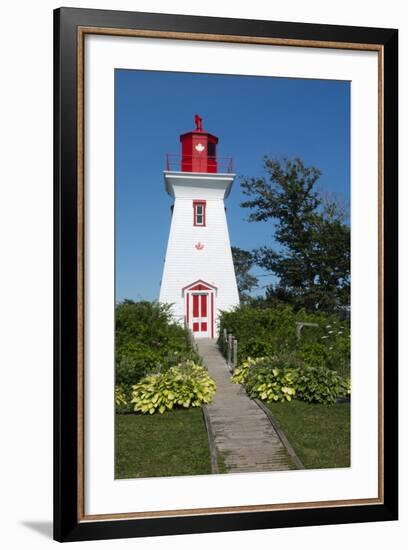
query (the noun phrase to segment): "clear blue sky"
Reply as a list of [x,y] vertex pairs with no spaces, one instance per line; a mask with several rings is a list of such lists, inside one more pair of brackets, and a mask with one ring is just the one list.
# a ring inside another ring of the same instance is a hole
[[246,222],[248,211],[239,206],[244,197],[239,186],[240,177],[263,175],[263,156],[280,157],[300,156],[307,165],[314,165],[323,172],[319,185],[320,189],[343,197],[349,203],[350,166],[350,82],[335,81],[143,71],[117,69],[115,73],[115,144],[116,252],[116,300],[121,302],[124,298],[153,300],[158,298],[170,224],[170,211],[171,199],[164,191],[163,174],[166,153],[180,153],[179,135],[194,128],[193,114],[198,113],[203,119],[203,128],[219,137],[218,156],[233,156],[236,178],[231,194],[226,203],[231,244],[246,249],[252,249],[273,241],[273,228],[270,222]]

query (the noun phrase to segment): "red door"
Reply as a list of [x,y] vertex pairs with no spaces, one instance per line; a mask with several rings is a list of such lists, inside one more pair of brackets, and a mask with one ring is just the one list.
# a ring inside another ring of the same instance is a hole
[[215,303],[216,287],[201,280],[199,280],[181,289],[185,299],[185,321],[187,326],[193,333],[195,337],[208,338],[214,338],[214,321]]
[[192,294],[192,329],[194,333],[208,333],[208,294]]

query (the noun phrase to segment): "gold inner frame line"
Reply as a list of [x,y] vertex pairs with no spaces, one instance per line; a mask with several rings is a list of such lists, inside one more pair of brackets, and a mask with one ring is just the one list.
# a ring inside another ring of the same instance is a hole
[[[212,34],[166,31],[125,29],[78,26],[77,31],[77,254],[77,274],[78,296],[77,313],[78,333],[77,373],[78,379],[77,402],[78,433],[77,448],[78,477],[77,482],[77,505],[79,522],[185,516],[237,513],[247,513],[259,511],[290,510],[383,504],[384,500],[384,413],[383,384],[384,376],[383,331],[384,227],[383,219],[384,213],[383,197],[384,193],[383,148],[383,85],[384,67],[383,46],[379,44],[365,44],[341,42]],[[378,496],[374,498],[273,504],[151,511],[89,515],[85,515],[84,444],[84,252],[84,108],[84,41],[87,34],[148,38],[202,41],[315,48],[374,51],[378,52]]]

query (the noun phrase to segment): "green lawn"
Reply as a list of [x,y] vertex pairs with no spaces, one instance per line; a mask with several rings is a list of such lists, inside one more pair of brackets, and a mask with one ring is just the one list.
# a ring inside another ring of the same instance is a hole
[[189,409],[179,409],[161,414],[146,415],[138,414],[117,414],[115,430],[115,479],[145,477],[211,474],[211,466],[208,439],[202,412],[199,407]]
[[306,468],[337,468],[350,466],[350,403],[341,403],[331,406],[316,404],[310,404],[302,401],[294,400],[286,403],[266,403],[272,412],[295,451]]

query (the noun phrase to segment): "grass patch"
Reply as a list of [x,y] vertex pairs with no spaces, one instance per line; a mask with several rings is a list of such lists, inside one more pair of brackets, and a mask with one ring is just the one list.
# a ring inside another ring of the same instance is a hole
[[201,408],[191,408],[189,409],[178,409],[160,414],[149,415],[133,414],[116,414],[115,433],[115,479],[211,474],[211,465],[207,434]]
[[350,466],[350,403],[342,403],[331,405],[312,404],[297,400],[292,400],[291,402],[279,403],[265,403],[270,409],[295,451],[306,468],[337,468]]

